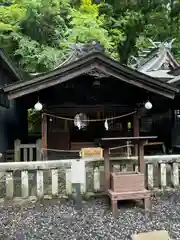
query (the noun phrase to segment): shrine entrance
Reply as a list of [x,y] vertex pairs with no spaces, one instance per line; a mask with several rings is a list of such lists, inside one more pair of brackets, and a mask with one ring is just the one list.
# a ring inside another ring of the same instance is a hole
[[[9,99],[21,99],[27,109],[32,108],[39,99],[38,107],[41,104],[41,108],[37,107],[42,114],[42,142],[44,151],[49,151],[48,149],[56,149],[64,153],[63,158],[68,153],[78,152],[84,146],[99,146],[99,139],[110,137],[140,136],[142,122],[140,120],[149,113],[152,117],[156,111],[160,111],[157,109],[165,105],[165,111],[169,111],[171,107],[171,99],[173,99],[177,90],[171,86],[164,83],[159,82],[155,79],[132,69],[106,56],[105,52],[99,52],[99,48],[91,52],[85,51],[82,57],[84,47],[80,52],[76,51],[72,57],[58,68],[46,74],[38,75],[30,81],[15,84],[7,87],[3,90],[8,94]],[[84,114],[87,118],[87,126],[82,128],[75,124],[75,118],[78,113]],[[149,132],[144,132],[147,136],[152,135],[150,125]],[[97,46],[93,44],[93,49]],[[59,155],[57,159],[61,159]]]
[[[79,129],[75,124],[71,124],[70,130],[70,134],[71,142],[86,142],[93,143],[95,139],[97,139],[101,138],[104,134],[105,129],[103,121],[98,121],[96,120],[101,120],[100,114],[97,113],[94,108],[93,112],[90,112],[86,114],[82,114],[84,115],[83,118],[86,118],[84,122],[84,127],[83,127]],[[78,118],[78,113],[75,117],[77,116]],[[83,122],[83,119],[82,120]]]
[[[106,137],[129,136],[133,136],[133,117],[136,111],[127,112],[127,109],[120,105],[95,105],[97,106],[89,105],[84,106],[82,105],[70,105],[61,107],[59,105],[55,107],[48,110],[43,114],[43,118],[47,123],[47,148],[50,149],[64,150],[64,154],[68,151],[73,153],[74,156],[74,151],[81,151],[82,148],[93,148],[101,146],[100,141],[101,138]],[[82,126],[78,127],[78,122],[76,122],[79,115],[80,116]],[[55,111],[59,113],[56,116]],[[53,114],[49,113],[52,112]]]

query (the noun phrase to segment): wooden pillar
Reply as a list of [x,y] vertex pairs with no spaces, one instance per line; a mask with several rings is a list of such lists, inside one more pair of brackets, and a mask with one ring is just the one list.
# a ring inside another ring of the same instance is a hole
[[42,150],[43,156],[43,160],[46,160],[47,158],[47,116],[46,114],[42,114],[42,148],[43,152]]
[[111,169],[110,164],[109,153],[109,149],[105,147],[104,150],[104,165],[105,181],[105,186],[106,192],[110,187],[110,173]]
[[97,119],[100,119],[101,117],[101,112],[99,111],[97,111]]
[[144,141],[139,141],[138,146],[138,161],[139,171],[140,173],[144,173],[145,172],[145,168],[144,155],[144,143],[145,145]]
[[[137,137],[140,135],[139,124],[139,120],[138,115],[136,112],[133,116],[133,137]],[[134,155],[137,156],[138,154],[138,146],[139,145],[135,144],[134,151]]]

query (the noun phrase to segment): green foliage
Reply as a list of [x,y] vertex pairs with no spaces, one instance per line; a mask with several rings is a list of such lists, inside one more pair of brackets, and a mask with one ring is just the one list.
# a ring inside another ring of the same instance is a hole
[[0,31],[8,31],[12,30],[13,31],[19,29],[19,24],[21,20],[25,17],[25,9],[21,6],[17,4],[14,4],[9,6],[3,7],[5,6],[0,6]]
[[158,41],[163,41],[169,39],[176,38],[174,52],[178,58],[180,54],[180,33],[179,29],[180,23],[180,2],[173,0],[161,0],[157,1],[137,0],[102,0],[104,1],[92,0],[12,0],[12,4],[8,4],[6,0],[1,0],[0,9],[0,44],[18,64],[28,72],[43,72],[54,68],[68,57],[71,45],[77,42],[83,43],[96,39],[103,44],[107,52],[115,58],[126,64],[130,55],[136,55],[139,49],[147,46],[148,38]]
[[41,114],[36,112],[35,113],[33,109],[28,109],[28,130],[29,134],[35,134],[33,133],[37,134],[41,133]]
[[21,34],[15,36],[16,42],[18,43],[18,47],[15,52],[15,56],[20,57],[20,62],[23,67],[29,72],[41,72],[46,71],[52,69],[62,61],[67,52],[67,48],[64,47],[64,37],[67,27],[65,21],[63,17],[68,7],[68,3],[62,0],[40,0],[31,2],[26,0],[24,3],[26,7],[26,16],[21,22]]
[[[124,36],[124,39],[121,38],[116,40],[117,42],[118,51],[121,61],[126,64],[128,59],[130,55],[136,55],[139,49],[147,45],[147,39],[150,38],[157,41],[164,41],[169,39],[176,38],[179,43],[180,41],[180,37],[179,24],[180,16],[179,18],[180,11],[175,9],[180,9],[180,5],[179,1],[171,0],[172,1],[167,0],[151,1],[143,0],[139,1],[135,0],[130,1],[124,0],[120,1],[116,0],[107,0],[108,4],[113,8],[113,14],[111,14],[111,18],[107,18],[107,23],[108,29],[114,27],[118,30],[120,29]],[[177,47],[175,53],[177,53]]]
[[104,46],[106,50],[107,50],[111,49],[112,45],[111,39],[108,32],[103,26],[105,23],[104,18],[105,20],[104,15],[99,15],[99,9],[101,5],[99,4],[94,4],[93,5],[92,0],[82,0],[80,7],[77,9],[74,7],[71,8],[69,16],[71,29],[69,29],[68,36],[68,42],[72,44],[76,42],[80,42],[83,43],[87,42],[92,39],[98,39]]
[[0,6],[0,17],[1,21],[0,26],[0,40],[1,46],[11,54],[18,61],[19,65],[29,72],[41,72],[49,70],[63,61],[68,51],[67,47],[64,43],[66,38],[64,38],[67,27],[64,19],[69,5],[65,0],[39,0],[35,1],[25,0],[15,0],[13,5],[8,6],[4,5]]
[[38,41],[32,40],[32,38],[14,33],[13,35],[13,39],[18,43],[18,47],[13,54],[19,58],[20,55],[20,60],[19,60],[22,67],[27,71],[32,73],[33,72],[40,72],[47,71],[47,69],[52,69],[60,62],[60,58],[61,60],[66,58],[65,56],[66,50],[62,51],[58,48],[54,48],[50,46],[41,44]]

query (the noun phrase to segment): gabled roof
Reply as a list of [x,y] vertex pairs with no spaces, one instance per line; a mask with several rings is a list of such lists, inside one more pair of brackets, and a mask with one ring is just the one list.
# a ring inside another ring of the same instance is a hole
[[148,72],[152,71],[165,70],[169,70],[174,69],[179,66],[178,62],[176,61],[171,52],[170,49],[169,49],[162,43],[159,47],[155,49],[148,55],[146,59],[145,58],[143,63],[142,61],[140,65],[138,68],[139,71]]
[[175,95],[179,90],[167,84],[161,83],[154,78],[141,73],[133,69],[123,65],[116,61],[106,56],[105,53],[98,51],[96,49],[72,61],[69,61],[62,65],[58,68],[50,72],[43,74],[39,75],[31,80],[24,82],[19,82],[15,84],[10,85],[4,88],[4,90],[8,95],[9,99],[13,99],[56,85],[77,77],[83,74],[87,74],[93,71],[98,71],[102,75],[110,76],[114,77],[120,81],[127,83],[157,94],[173,99]]
[[[86,55],[86,54],[91,52],[96,51],[100,52],[105,53],[105,49],[104,48],[100,43],[101,42],[95,41],[91,41],[85,44],[77,43],[79,44],[73,44],[70,48],[70,54],[68,54],[68,56],[65,57],[67,58],[52,70],[55,70],[65,65],[75,61]],[[33,77],[36,77],[42,75],[42,74],[46,74],[48,72],[40,73],[35,72],[37,73],[33,73],[29,74]]]
[[134,58],[135,64],[130,65],[135,68],[139,71],[152,76],[156,76],[158,78],[167,80],[172,78],[170,73],[167,72],[175,69],[180,66],[173,55],[171,50],[174,39],[172,41],[168,42],[155,42],[151,41],[152,46],[148,46],[150,47],[142,52],[141,51],[140,57]]

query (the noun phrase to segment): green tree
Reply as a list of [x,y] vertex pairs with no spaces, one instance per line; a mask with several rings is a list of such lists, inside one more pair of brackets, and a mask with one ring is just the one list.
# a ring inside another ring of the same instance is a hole
[[14,42],[11,35],[12,32],[18,32],[20,29],[20,23],[25,16],[26,12],[26,9],[17,2],[19,1],[13,1],[12,4],[7,4],[6,2],[8,1],[1,1],[0,8],[0,42],[1,48],[3,48],[7,53],[12,54],[14,49],[17,47]]
[[25,1],[24,4],[26,7],[26,17],[20,22],[21,30],[20,34],[13,35],[18,43],[18,47],[15,52],[16,56],[20,57],[21,64],[27,71],[32,72],[41,72],[46,71],[53,68],[66,58],[67,51],[65,33],[67,30],[67,26],[63,17],[65,17],[65,11],[68,11],[68,3],[62,0],[40,0],[36,1]]
[[43,72],[54,68],[67,58],[70,53],[70,46],[77,42],[84,43],[90,40],[98,39],[104,46],[109,54],[123,63],[126,64],[130,55],[136,55],[140,49],[146,46],[148,38],[159,41],[176,38],[174,51],[177,56],[180,55],[180,33],[179,29],[180,23],[180,3],[176,0],[161,0],[157,1],[151,0],[102,0],[104,1],[92,0],[13,0],[9,5],[6,0],[1,0],[0,9],[0,42],[1,46],[22,67],[29,72]]
[[[107,29],[116,29],[117,32],[120,28],[125,39],[120,38],[116,40],[117,48],[118,52],[121,62],[126,64],[130,55],[136,55],[139,50],[147,44],[147,37],[157,41],[162,41],[166,40],[170,38],[176,38],[178,43],[180,39],[179,32],[179,15],[180,11],[177,10],[180,6],[178,2],[174,0],[161,0],[157,1],[149,0],[150,1],[144,0],[139,1],[135,0],[126,0],[122,1],[112,0],[108,0],[105,4],[110,6],[113,10],[113,14],[111,14],[111,17],[107,16],[106,21]],[[179,49],[179,47],[176,48]]]
[[99,15],[99,8],[102,6],[99,4],[95,4],[90,0],[82,0],[80,5],[78,8],[72,7],[70,11],[69,17],[70,21],[70,28],[68,32],[68,42],[72,44],[76,42],[84,43],[89,41],[90,40],[94,39],[98,39],[101,44],[103,44],[106,50],[110,50],[112,47],[113,43],[111,37],[108,32],[109,31],[104,28],[105,20],[105,19],[104,15]]

